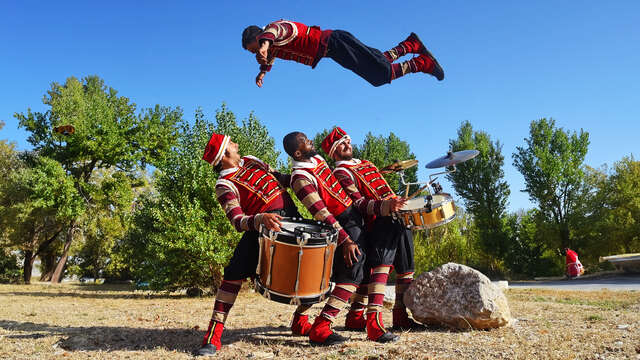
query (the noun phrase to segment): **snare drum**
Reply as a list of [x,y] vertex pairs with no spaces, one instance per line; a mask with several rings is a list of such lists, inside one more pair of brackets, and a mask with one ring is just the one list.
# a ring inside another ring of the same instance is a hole
[[281,222],[281,232],[269,231],[263,225],[260,230],[259,245],[259,261],[257,269],[256,287],[260,293],[268,299],[287,304],[314,304],[322,301],[329,295],[334,252],[337,246],[337,230],[325,224],[316,221],[293,218],[284,218]]
[[452,198],[449,194],[443,193],[432,195],[431,209],[427,208],[428,200],[426,196],[419,197],[408,200],[401,210],[394,214],[408,228],[412,230],[417,230],[430,229],[447,223],[453,220],[456,214],[456,209]]

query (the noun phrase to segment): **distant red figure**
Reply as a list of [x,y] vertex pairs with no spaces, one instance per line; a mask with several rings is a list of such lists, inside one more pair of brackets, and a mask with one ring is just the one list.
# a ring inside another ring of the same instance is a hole
[[571,278],[575,278],[584,274],[584,270],[583,266],[579,260],[576,252],[568,248],[564,248],[562,253],[566,255],[566,275]]

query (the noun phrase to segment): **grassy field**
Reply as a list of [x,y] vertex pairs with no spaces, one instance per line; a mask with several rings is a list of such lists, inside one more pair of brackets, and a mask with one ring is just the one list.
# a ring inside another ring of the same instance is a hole
[[[289,335],[288,326],[294,307],[271,302],[248,290],[241,292],[228,320],[223,339],[223,349],[216,358],[230,359],[468,359],[640,359],[640,292],[603,291],[567,292],[544,290],[511,290],[506,293],[516,322],[510,327],[487,331],[452,331],[442,328],[430,328],[426,331],[402,333],[400,342],[383,346],[367,341],[365,333],[341,331],[352,339],[344,345],[325,348],[308,346],[307,338]],[[192,358],[192,351],[198,347],[210,318],[213,298],[189,298],[182,296],[160,296],[132,291],[125,286],[65,284],[51,285],[38,283],[28,286],[0,285],[0,359],[83,359],[87,358],[168,359]],[[344,322],[344,310],[334,328],[340,331]],[[391,317],[387,311],[384,321],[390,325]],[[316,305],[314,316],[321,307]]]

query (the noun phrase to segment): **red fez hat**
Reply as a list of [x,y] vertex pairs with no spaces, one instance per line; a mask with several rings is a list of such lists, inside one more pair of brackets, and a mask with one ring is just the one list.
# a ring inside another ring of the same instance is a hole
[[350,136],[343,130],[339,127],[335,127],[325,138],[322,142],[321,146],[324,152],[331,158],[337,147],[341,143],[345,141],[350,139]]
[[221,161],[224,155],[230,140],[230,138],[228,135],[224,135],[213,133],[208,143],[205,148],[203,159],[208,162],[212,165],[215,166]]

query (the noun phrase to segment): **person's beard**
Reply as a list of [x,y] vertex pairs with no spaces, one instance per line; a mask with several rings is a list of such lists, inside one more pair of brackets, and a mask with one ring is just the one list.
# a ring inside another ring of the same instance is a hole
[[314,149],[312,149],[307,152],[302,153],[302,157],[306,159],[308,159],[316,155],[317,155],[317,151]]

